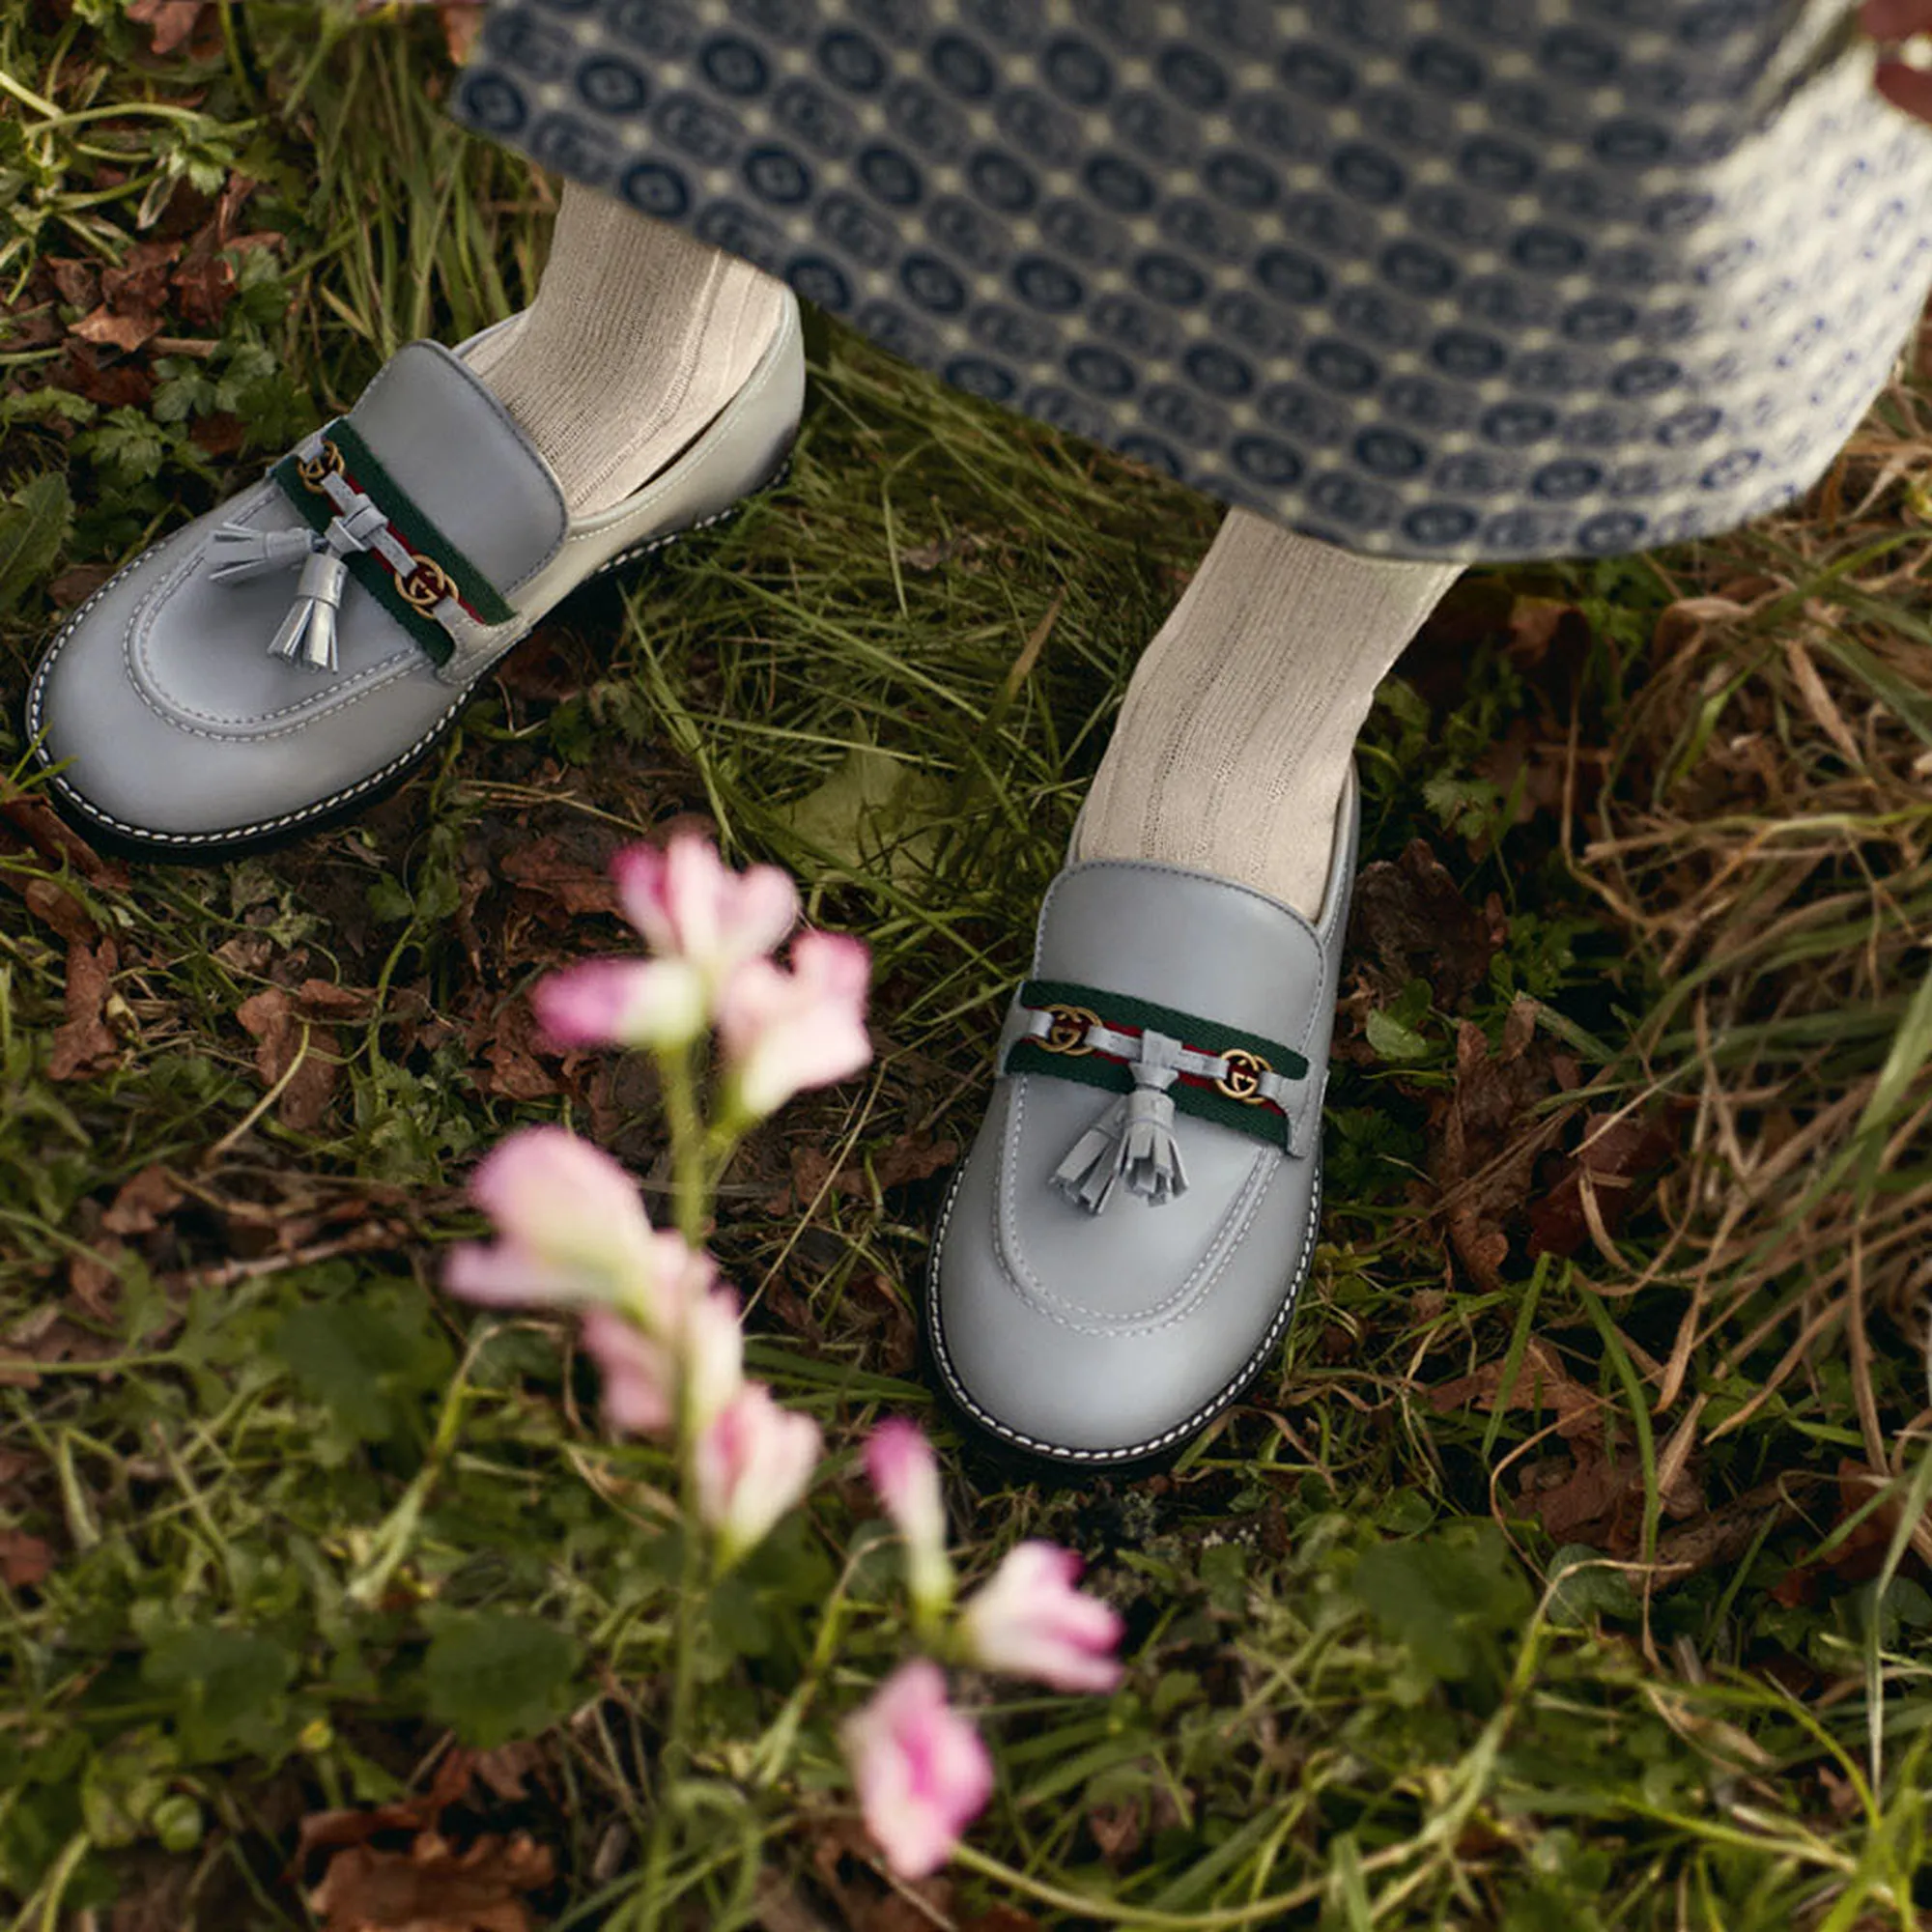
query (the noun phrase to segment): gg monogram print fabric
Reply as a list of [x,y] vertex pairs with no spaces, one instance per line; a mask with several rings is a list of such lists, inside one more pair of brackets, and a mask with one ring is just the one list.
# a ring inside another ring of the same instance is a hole
[[763,267],[883,345],[957,384],[1327,540],[1369,554],[1448,560],[1619,553],[1720,531],[1794,496],[1815,479],[1880,388],[1932,280],[1932,138],[1871,95],[1871,61],[1840,6],[1806,0],[507,0],[493,10],[455,99],[467,125]]

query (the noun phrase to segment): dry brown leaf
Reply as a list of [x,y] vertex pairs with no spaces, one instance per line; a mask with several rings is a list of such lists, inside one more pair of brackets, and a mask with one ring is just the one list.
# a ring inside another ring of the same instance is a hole
[[183,243],[178,240],[135,241],[120,263],[102,270],[101,291],[106,303],[118,313],[144,318],[166,307],[173,269],[182,252]]
[[1489,1293],[1502,1290],[1501,1267],[1511,1249],[1506,1226],[1516,1219],[1527,1198],[1535,1164],[1557,1129],[1553,1122],[1534,1119],[1535,1104],[1557,1089],[1549,1056],[1534,1050],[1535,1013],[1531,1003],[1520,998],[1506,1020],[1501,1049],[1492,1055],[1480,1029],[1464,1021],[1458,1030],[1456,1085],[1438,1119],[1439,1132],[1431,1150],[1432,1173],[1442,1192],[1443,1213],[1453,1247],[1472,1277]]
[[378,1834],[406,1831],[417,1834],[436,1832],[443,1812],[467,1794],[476,1763],[473,1753],[456,1747],[446,1751],[439,1762],[429,1789],[381,1805],[326,1810],[306,1815],[299,1824],[296,1862],[298,1867],[313,1851],[362,1844]]
[[265,1089],[272,1089],[287,1076],[277,1106],[277,1119],[293,1131],[314,1132],[325,1120],[340,1075],[340,1048],[335,1036],[328,1027],[309,1024],[297,1011],[286,988],[270,986],[250,997],[238,1009],[237,1017],[257,1042],[256,1066]]
[[88,342],[131,353],[160,332],[162,325],[159,316],[154,313],[117,314],[103,304],[71,326],[70,333]]
[[49,258],[44,265],[51,273],[55,288],[62,301],[84,310],[93,308],[100,302],[100,271],[99,263],[73,258]]
[[590,859],[566,850],[560,838],[548,834],[504,855],[500,863],[501,875],[529,894],[554,900],[561,911],[573,919],[591,914],[614,914],[618,908],[617,891],[602,858]]
[[21,1530],[0,1528],[0,1577],[10,1589],[39,1586],[54,1568],[54,1553],[51,1546],[42,1539]]
[[407,1853],[381,1851],[363,1843],[338,1850],[308,1900],[328,1932],[528,1932],[532,1922],[524,1895],[548,1886],[555,1875],[551,1852],[524,1833],[507,1839],[485,1835],[460,1853],[434,1832],[424,1832]]
[[1441,1005],[1453,1008],[1487,978],[1492,956],[1507,935],[1498,905],[1494,912],[1470,906],[1427,840],[1412,840],[1397,862],[1376,861],[1360,869],[1354,895],[1353,924],[1356,946],[1373,955],[1391,986],[1399,987],[1414,977],[1429,979]]
[[101,1227],[110,1234],[129,1236],[152,1232],[173,1213],[185,1196],[165,1168],[157,1165],[146,1166],[122,1185],[102,1218]]
[[95,947],[76,937],[69,946],[65,992],[65,1021],[55,1032],[47,1071],[50,1079],[60,1081],[83,1078],[113,1063],[119,1053],[118,1043],[105,1019],[118,955],[112,939],[103,939]]
[[169,56],[194,38],[204,13],[214,0],[130,0],[127,17],[139,24],[147,25],[152,29],[151,51],[157,56]]
[[1435,1385],[1428,1392],[1429,1403],[1439,1413],[1471,1407],[1491,1413],[1499,1404],[1506,1407],[1554,1411],[1558,1435],[1568,1439],[1589,1433],[1601,1434],[1599,1399],[1570,1376],[1553,1348],[1540,1337],[1532,1337],[1506,1389],[1503,1384],[1506,1364],[1500,1360],[1485,1364],[1471,1374]]
[[1582,1143],[1574,1156],[1565,1156],[1553,1182],[1530,1205],[1527,1254],[1566,1257],[1577,1252],[1591,1236],[1584,1190],[1588,1186],[1605,1231],[1614,1236],[1641,1191],[1641,1183],[1661,1170],[1676,1146],[1676,1136],[1663,1122],[1634,1117],[1590,1115],[1584,1122]]

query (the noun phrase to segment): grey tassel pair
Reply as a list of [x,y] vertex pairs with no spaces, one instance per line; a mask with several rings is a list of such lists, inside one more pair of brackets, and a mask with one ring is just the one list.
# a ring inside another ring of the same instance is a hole
[[386,517],[365,497],[347,514],[334,517],[324,534],[294,528],[264,530],[227,522],[215,530],[213,582],[243,582],[302,564],[296,600],[270,642],[270,654],[320,670],[332,671],[338,668],[337,618],[348,575],[345,556],[370,548],[375,533],[386,526]]
[[1136,1084],[1131,1094],[1119,1097],[1078,1141],[1050,1178],[1054,1188],[1094,1215],[1105,1209],[1117,1184],[1124,1183],[1128,1191],[1157,1206],[1187,1191],[1187,1180],[1175,1129],[1177,1113],[1170,1090],[1179,1076],[1178,1059],[1183,1042],[1150,1030],[1141,1035],[1138,1055],[1131,1068]]

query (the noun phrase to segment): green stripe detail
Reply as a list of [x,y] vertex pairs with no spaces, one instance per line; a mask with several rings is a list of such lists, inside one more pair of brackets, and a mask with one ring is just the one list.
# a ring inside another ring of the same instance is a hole
[[438,528],[394,480],[347,419],[342,419],[328,432],[361,489],[373,497],[412,550],[436,559],[456,584],[460,597],[485,623],[493,626],[509,622],[517,615],[480,570]]
[[[1178,1111],[1208,1121],[1291,1152],[1289,1119],[1271,1106],[1244,1104],[1215,1091],[1178,1081],[1169,1091]],[[1034,1039],[1021,1039],[1011,1047],[1000,1071],[1009,1074],[1037,1074],[1075,1082],[1119,1094],[1130,1093],[1135,1084],[1128,1066],[1094,1056],[1076,1057],[1048,1051]]]
[[[1072,982],[1029,980],[1019,988],[1019,1005],[1036,1010],[1062,1005],[1085,1009],[1115,1029],[1155,1030],[1204,1053],[1224,1054],[1237,1049],[1264,1059],[1274,1071],[1290,1079],[1306,1079],[1310,1068],[1304,1056],[1282,1043],[1152,1003]],[[1268,1104],[1248,1104],[1207,1087],[1178,1081],[1169,1091],[1177,1110],[1292,1151],[1288,1114]],[[1035,1038],[1021,1038],[1008,1051],[1001,1073],[1033,1073],[1075,1082],[1121,1095],[1131,1092],[1136,1084],[1129,1066],[1095,1055],[1070,1055],[1050,1050]]]
[[1307,1059],[1286,1044],[1155,1004],[1075,983],[1040,980],[1024,981],[1018,993],[1019,1004],[1031,1009],[1068,1005],[1095,1012],[1109,1027],[1158,1031],[1201,1052],[1219,1055],[1237,1048],[1264,1059],[1273,1070],[1290,1079],[1306,1079],[1309,1069]]
[[[494,625],[509,621],[516,613],[476,567],[451,543],[398,485],[345,418],[327,424],[322,434],[337,447],[356,485],[378,504],[403,542],[414,552],[435,558],[455,584],[460,597],[484,622]],[[403,599],[391,570],[371,552],[351,553],[344,561],[352,577],[403,627],[438,667],[448,662],[454,641],[438,622]],[[301,479],[293,452],[274,465],[270,474],[298,514],[318,533],[325,531],[336,512],[327,494],[309,488]]]

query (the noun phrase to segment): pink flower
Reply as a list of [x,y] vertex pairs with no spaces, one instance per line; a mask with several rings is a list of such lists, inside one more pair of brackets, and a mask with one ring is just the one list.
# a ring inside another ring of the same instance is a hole
[[606,1307],[588,1310],[582,1321],[583,1345],[600,1366],[604,1413],[613,1426],[628,1433],[663,1436],[674,1427],[676,1408],[676,1369],[666,1345],[644,1334],[633,1321]]
[[948,1705],[943,1672],[929,1661],[916,1660],[903,1664],[843,1727],[842,1740],[867,1828],[894,1872],[907,1881],[926,1877],[946,1862],[966,1826],[982,1810],[992,1791],[993,1771],[985,1747],[971,1724]]
[[682,1276],[691,1253],[679,1239],[652,1231],[632,1179],[616,1161],[559,1127],[526,1128],[510,1135],[480,1162],[469,1180],[470,1196],[495,1224],[500,1237],[495,1246],[468,1242],[451,1251],[444,1270],[445,1287],[462,1297],[491,1305],[583,1304],[626,1301],[655,1306],[664,1298],[666,1275]]
[[790,972],[762,957],[740,964],[724,984],[718,1000],[718,1022],[729,1073],[731,1098],[738,1112],[755,1118],[767,1116],[799,1091],[832,1083],[861,1069],[870,1058],[870,1044],[863,1025],[870,961],[865,945],[849,937],[809,932],[793,943]]
[[720,1290],[687,1302],[677,1347],[684,1376],[690,1426],[694,1431],[705,1431],[740,1395],[743,1389],[743,1336],[737,1296],[728,1290]]
[[531,993],[531,1005],[545,1033],[560,1046],[621,1044],[634,1047],[679,1046],[696,1037],[706,1022],[706,988],[700,973],[682,959],[593,958],[577,963],[540,980]]
[[906,1544],[909,1580],[915,1605],[923,1610],[942,1610],[951,1600],[953,1586],[952,1570],[946,1553],[946,1520],[937,1461],[923,1432],[909,1419],[894,1417],[880,1424],[870,1435],[865,1449],[866,1469],[875,1493]]
[[1041,1540],[1017,1544],[986,1584],[968,1602],[959,1624],[968,1656],[984,1668],[1033,1678],[1064,1691],[1109,1691],[1119,1683],[1122,1669],[1115,1656],[1122,1634],[1122,1620],[1111,1606],[1073,1588],[1081,1569],[1080,1559],[1072,1552]]
[[791,929],[799,908],[792,881],[778,868],[757,865],[740,873],[725,867],[709,840],[684,834],[661,848],[639,844],[619,852],[611,864],[624,912],[655,954],[689,962],[714,990],[737,965],[772,952]]
[[692,1466],[700,1519],[719,1535],[722,1566],[727,1567],[759,1542],[803,1494],[822,1451],[821,1432],[809,1417],[783,1409],[762,1384],[749,1383],[716,1415],[695,1440]]

